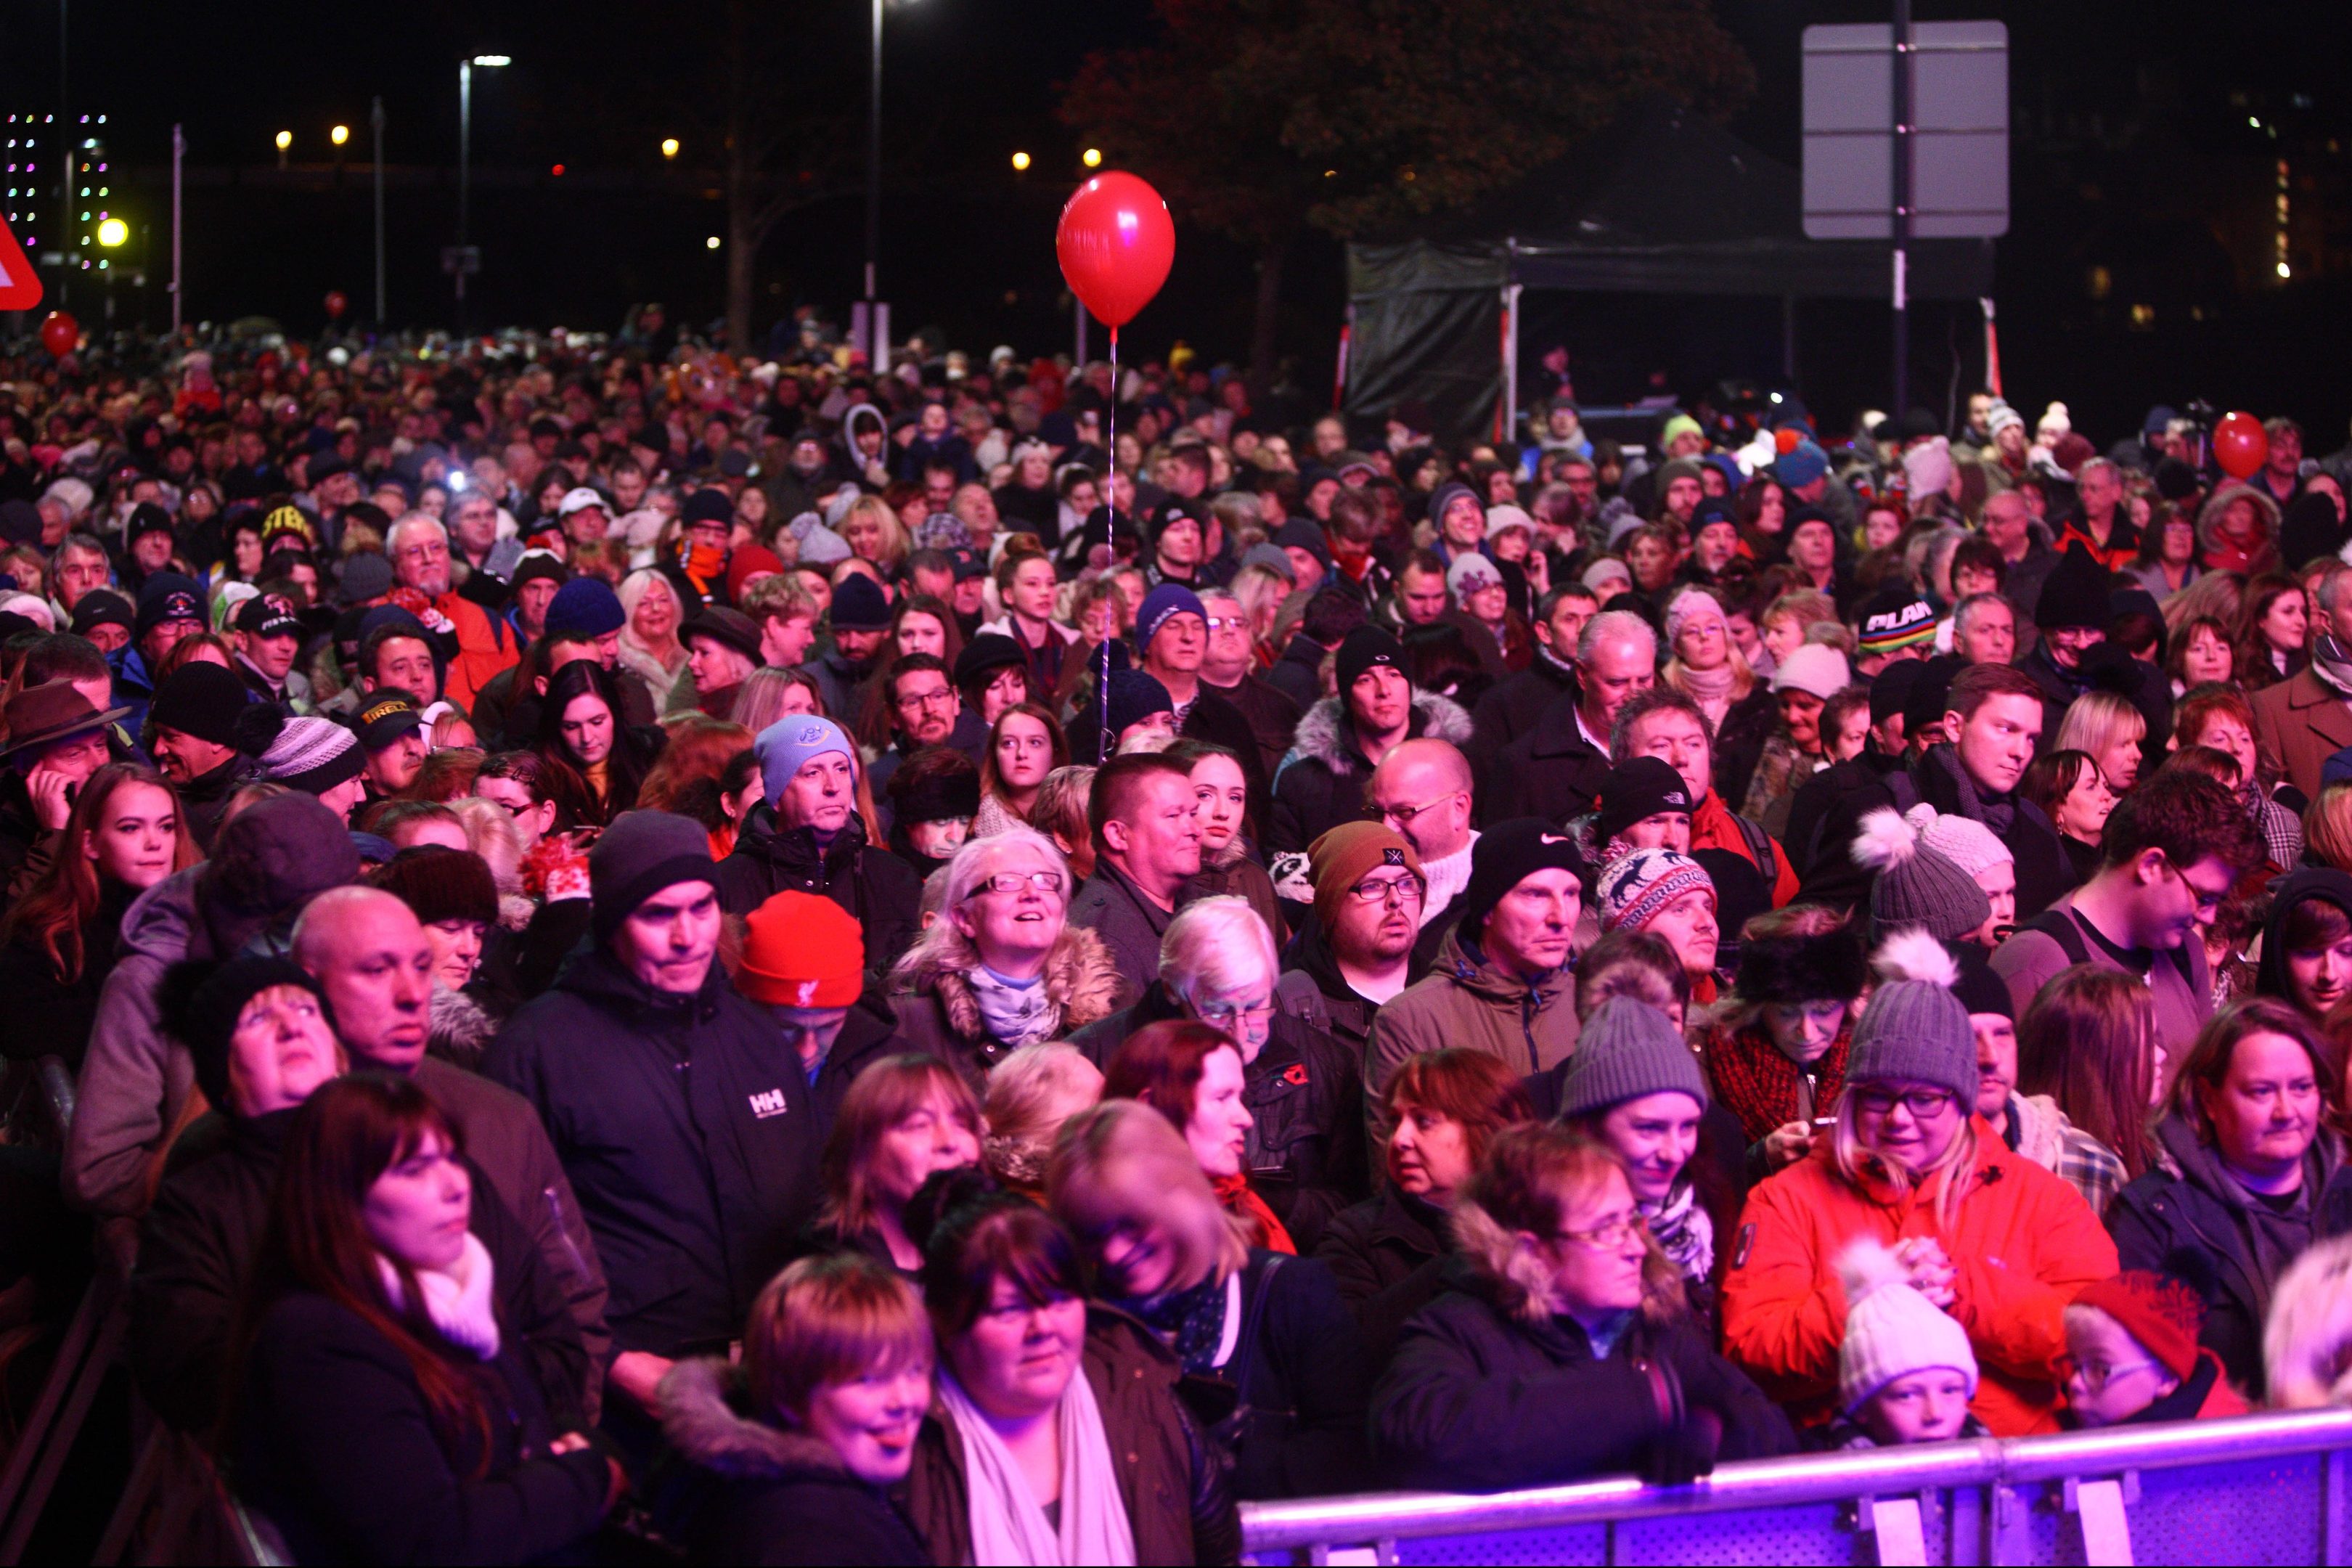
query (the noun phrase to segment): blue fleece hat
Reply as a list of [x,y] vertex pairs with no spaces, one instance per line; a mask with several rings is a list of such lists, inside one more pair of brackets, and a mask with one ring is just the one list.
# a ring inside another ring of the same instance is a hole
[[840,726],[830,719],[813,714],[794,714],[772,723],[757,736],[753,744],[761,767],[765,798],[770,804],[781,798],[786,784],[809,760],[829,752],[840,752],[849,759],[853,779],[861,769],[856,748]]
[[1774,467],[1775,477],[1785,486],[1798,488],[1810,484],[1824,477],[1829,472],[1829,459],[1822,448],[1810,439],[1800,442],[1791,451],[1780,457]]
[[1191,614],[1202,619],[1205,631],[1206,611],[1199,596],[1191,589],[1175,583],[1163,583],[1148,594],[1138,612],[1135,627],[1137,647],[1147,654],[1154,637],[1168,619],[1178,614]]
[[626,623],[626,615],[613,587],[599,576],[578,576],[563,584],[551,602],[544,618],[545,633],[597,637],[620,630]]

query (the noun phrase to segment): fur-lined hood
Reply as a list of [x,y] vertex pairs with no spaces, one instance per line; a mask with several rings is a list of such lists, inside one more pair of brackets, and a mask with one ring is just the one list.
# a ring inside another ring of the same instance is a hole
[[[1303,717],[1295,731],[1294,758],[1320,763],[1336,774],[1348,775],[1358,772],[1363,760],[1349,733],[1340,697],[1320,699]],[[1412,693],[1413,721],[1408,728],[1412,738],[1440,738],[1459,747],[1467,746],[1474,730],[1468,713],[1453,700],[1416,687]]]
[[743,1391],[742,1373],[714,1357],[677,1361],[658,1386],[664,1432],[669,1443],[689,1461],[728,1479],[761,1480],[812,1474],[845,1476],[848,1473],[831,1447],[821,1439],[746,1417],[738,1412],[734,1401]]
[[[965,1042],[977,1042],[984,1036],[980,1010],[965,975],[981,963],[974,944],[945,920],[936,922],[892,972],[890,989],[893,994],[935,994],[950,1028]],[[1115,1012],[1122,989],[1122,977],[1111,954],[1094,931],[1067,924],[1047,958],[1044,977],[1049,999],[1060,1005],[1063,1015],[1056,1038]]]
[[431,1054],[468,1070],[478,1070],[499,1027],[497,1021],[470,995],[436,984],[429,1004],[427,1047]]

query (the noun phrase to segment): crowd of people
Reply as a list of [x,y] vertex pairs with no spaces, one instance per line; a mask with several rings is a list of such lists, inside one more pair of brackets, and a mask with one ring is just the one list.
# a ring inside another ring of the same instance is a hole
[[1826,429],[1794,397],[1663,410],[1638,445],[1589,437],[1565,388],[1510,442],[1439,440],[1411,400],[1373,421],[1261,415],[1227,369],[912,354],[880,372],[817,342],[780,362],[733,361],[645,324],[620,338],[400,348],[173,344],[149,362],[0,361],[0,1031],[18,1089],[55,1058],[75,1093],[47,1125],[12,1094],[9,1268],[29,1279],[100,1234],[126,1255],[135,1428],[168,1431],[301,1562],[572,1559],[1059,1564],[1234,1562],[1239,1502],[1402,1487],[1493,1491],[1624,1471],[1675,1485],[1727,1459],[2156,1423],[2352,1401],[2352,456],[2308,459],[2293,421],[2271,419],[2267,467],[2231,480],[2168,409],[2102,453],[2055,404],[2036,421],[1983,393],[1952,432],[1916,409]]

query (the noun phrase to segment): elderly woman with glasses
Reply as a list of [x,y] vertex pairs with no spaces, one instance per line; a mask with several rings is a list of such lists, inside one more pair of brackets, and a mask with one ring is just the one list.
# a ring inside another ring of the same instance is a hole
[[978,1093],[990,1069],[1016,1048],[1060,1038],[1107,1016],[1118,999],[1124,984],[1110,954],[1095,932],[1066,921],[1073,879],[1064,857],[1050,840],[1030,827],[1015,826],[963,845],[938,875],[945,879],[940,915],[892,970],[889,988],[900,1031],[910,1046],[954,1064]]
[[1460,1258],[1452,1288],[1410,1321],[1371,1397],[1370,1423],[1375,1461],[1391,1485],[1465,1491],[1496,1491],[1573,1481],[1595,1474],[1634,1469],[1659,1484],[1685,1484],[1723,1458],[1769,1457],[1796,1447],[1787,1419],[1744,1374],[1713,1352],[1685,1303],[1679,1270],[1652,1239],[1622,1164],[1606,1145],[1583,1132],[1553,1123],[1516,1126],[1497,1133],[1450,1212]]
[[2064,1309],[2084,1287],[2116,1272],[2117,1250],[2082,1196],[2059,1178],[2011,1150],[1974,1110],[1981,1080],[1969,1013],[1948,989],[1923,980],[1879,984],[1856,1026],[1832,1124],[1805,1156],[1753,1188],[1733,1239],[1723,1289],[1723,1348],[1804,1426],[1826,1423],[1832,1412],[1847,1306],[1838,1262],[1865,1241],[1889,1248],[1909,1284],[1965,1330],[1981,1374],[1970,1411],[1997,1437],[2058,1430]]
[[1198,900],[1177,912],[1162,939],[1158,979],[1135,1005],[1072,1035],[1071,1043],[1107,1069],[1119,1045],[1150,1024],[1187,1019],[1205,1024],[1233,1040],[1244,1079],[1240,1101],[1251,1119],[1238,1171],[1302,1253],[1311,1252],[1331,1215],[1370,1193],[1363,1135],[1361,1072],[1355,1056],[1328,1035],[1276,1006],[1276,991],[1280,971],[1271,933],[1244,899],[1224,896]]

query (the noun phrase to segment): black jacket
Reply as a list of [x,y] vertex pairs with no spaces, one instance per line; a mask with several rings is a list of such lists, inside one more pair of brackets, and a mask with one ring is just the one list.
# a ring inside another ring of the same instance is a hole
[[735,993],[719,964],[690,997],[652,992],[601,949],[575,954],[551,990],[515,1012],[485,1060],[485,1075],[515,1089],[539,1110],[593,1232],[610,1287],[608,1319],[617,1347],[670,1356],[724,1344],[740,1333],[751,1300],[786,1258],[791,1239],[817,1205],[820,1138],[808,1082],[770,1019]]
[[816,1143],[820,1149],[837,1117],[850,1085],[867,1065],[884,1057],[915,1049],[898,1032],[896,1013],[877,991],[868,990],[849,1011],[842,1028],[822,1062],[811,1089],[816,1126]]
[[1486,777],[1496,757],[1532,729],[1553,701],[1564,696],[1574,697],[1580,690],[1575,672],[1539,647],[1529,667],[1502,679],[1477,700],[1472,712],[1473,738],[1465,751],[1476,777]]
[[1283,1012],[1338,1040],[1360,1063],[1378,1006],[1349,986],[1340,972],[1320,924],[1311,918],[1300,927],[1283,956],[1283,972],[1276,988],[1276,1002]]
[[[1360,1060],[1330,1037],[1279,1011],[1271,1021],[1268,1041],[1245,1068],[1244,1100],[1254,1119],[1244,1152],[1251,1184],[1282,1220],[1302,1254],[1311,1253],[1330,1216],[1368,1192]],[[1148,1024],[1186,1016],[1180,1004],[1156,981],[1136,1005],[1075,1032],[1069,1041],[1099,1066],[1106,1066],[1121,1042]]]
[[[1317,702],[1298,723],[1293,752],[1277,779],[1264,839],[1268,855],[1302,854],[1326,829],[1361,816],[1363,789],[1373,766],[1363,752],[1341,699],[1336,697]],[[1472,730],[1468,715],[1451,700],[1415,688],[1407,731],[1408,738],[1434,737],[1461,747],[1468,744]]]
[[[1184,737],[1215,744],[1233,752],[1244,775],[1249,821],[1259,824],[1266,821],[1272,770],[1263,760],[1258,731],[1252,720],[1224,692],[1202,681],[1192,707],[1186,714],[1179,733]],[[1289,733],[1284,734],[1283,751],[1276,752],[1275,768],[1290,743]],[[1291,730],[1296,730],[1297,716],[1291,716]],[[1267,696],[1278,700],[1281,694],[1270,691]]]
[[911,944],[918,929],[922,880],[901,859],[867,842],[862,821],[854,812],[831,845],[820,849],[813,831],[804,827],[779,833],[772,811],[763,803],[747,819],[731,853],[717,867],[721,906],[729,915],[747,916],[775,893],[786,890],[824,894],[862,923],[868,973],[884,975]]
[[1444,1269],[1448,1252],[1445,1213],[1386,1184],[1379,1194],[1334,1215],[1315,1250],[1314,1258],[1329,1270],[1342,1298],[1356,1318],[1374,1365],[1386,1365],[1405,1322],[1431,1302],[1444,1289]]
[[[143,1217],[131,1286],[131,1361],[140,1393],[170,1426],[196,1435],[210,1432],[221,1412],[236,1320],[268,1218],[286,1136],[297,1111],[289,1110],[249,1120],[208,1111],[174,1143],[155,1202]],[[576,1424],[589,1362],[561,1284],[547,1271],[529,1234],[501,1203],[488,1177],[475,1167],[470,1227],[491,1255],[509,1351],[528,1360],[534,1380],[567,1426]]]
[[530,1364],[502,1335],[500,1353],[488,1363],[446,1351],[459,1373],[478,1383],[488,1421],[487,1447],[477,1434],[440,1432],[410,1365],[394,1345],[353,1312],[315,1293],[301,1290],[279,1299],[263,1318],[247,1372],[237,1421],[236,1471],[239,1497],[278,1526],[297,1563],[520,1563],[548,1556],[591,1535],[602,1517],[610,1480],[606,1448],[596,1443],[558,1457],[547,1453],[551,1440],[577,1427],[551,1411]]
[[2154,1168],[2128,1184],[2111,1205],[2105,1218],[2124,1268],[2175,1274],[2199,1291],[2208,1309],[2200,1342],[2218,1354],[2232,1384],[2258,1402],[2267,1387],[2262,1337],[2277,1279],[2296,1254],[2314,1242],[2352,1231],[2352,1175],[2332,1134],[2323,1131],[2306,1158],[2304,1200],[2286,1215],[2275,1215],[2227,1178],[2218,1161],[2177,1112],[2158,1124],[2158,1138],[2178,1173]]
[[[1255,739],[1261,780],[1270,780],[1278,770],[1284,756],[1287,753],[1304,709],[1266,677],[1250,673],[1233,688],[1210,687],[1204,680],[1203,690],[1213,690],[1244,719]],[[1216,738],[1203,733],[1202,739]]]
[[[2021,923],[2042,912],[2076,886],[2074,873],[2062,848],[2055,826],[2041,808],[2014,791],[2006,803],[1988,802],[1963,789],[1956,751],[1948,745],[1937,744],[1914,764],[1909,777],[1919,796],[1943,815],[1962,815],[1986,823],[2012,852],[2017,870],[2017,918]],[[2002,803],[2011,806],[2009,824],[1996,827],[1990,819]]]
[[1584,738],[1573,695],[1563,695],[1546,708],[1532,729],[1502,751],[1488,775],[1480,817],[1489,823],[1533,816],[1559,825],[1596,809],[1601,788],[1612,766],[1608,753]]
[[1371,1427],[1376,1463],[1391,1485],[1486,1493],[1564,1482],[1643,1467],[1659,1439],[1672,1437],[1679,1423],[1663,1418],[1654,1384],[1636,1363],[1649,1361],[1664,1374],[1670,1410],[1713,1412],[1722,1425],[1719,1458],[1760,1458],[1793,1452],[1798,1445],[1785,1415],[1741,1373],[1712,1350],[1685,1320],[1661,1324],[1638,1320],[1623,1331],[1606,1357],[1596,1357],[1584,1330],[1571,1319],[1552,1318],[1534,1326],[1509,1317],[1466,1267],[1457,1263],[1448,1274],[1454,1287],[1410,1321],[1372,1398]]
[[1294,634],[1277,661],[1265,674],[1267,683],[1296,704],[1302,715],[1321,699],[1320,664],[1330,650],[1301,633]]
[[82,930],[83,957],[81,974],[70,984],[58,980],[49,957],[30,932],[21,932],[0,951],[0,998],[5,998],[7,1026],[0,1031],[0,1048],[9,1059],[30,1060],[54,1054],[71,1070],[78,1069],[88,1045],[104,981],[114,966],[122,918],[140,890],[102,877],[100,906]]
[[257,775],[257,766],[252,760],[241,755],[231,758],[202,776],[174,788],[187,818],[189,829],[200,850],[208,855],[232,794]]

